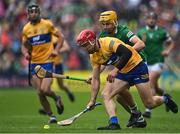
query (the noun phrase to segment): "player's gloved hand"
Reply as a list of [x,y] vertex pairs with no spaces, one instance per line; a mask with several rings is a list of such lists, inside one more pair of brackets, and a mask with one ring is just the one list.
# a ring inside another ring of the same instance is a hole
[[86,79],[86,83],[91,84],[92,78],[92,76],[89,76],[87,80]]
[[107,77],[107,81],[110,81],[108,82],[113,83],[115,79],[115,78],[117,75],[119,70],[116,68],[114,69],[110,72],[109,73]]
[[29,53],[27,53],[24,55],[26,60],[30,60],[30,56]]
[[95,101],[91,101],[87,104],[87,108],[90,110],[93,110],[95,106]]

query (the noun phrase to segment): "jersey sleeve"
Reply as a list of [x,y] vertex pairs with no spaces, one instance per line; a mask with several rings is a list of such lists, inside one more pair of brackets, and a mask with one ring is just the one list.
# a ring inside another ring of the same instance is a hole
[[109,47],[105,49],[107,49],[113,53],[116,53],[116,51],[119,45],[121,45],[125,43],[120,40],[115,38],[111,38],[109,41],[107,47]]
[[99,67],[99,63],[98,65],[94,60],[94,58],[91,54],[90,56],[90,61],[92,68],[96,68]]
[[22,42],[26,42],[27,41],[27,37],[25,27],[24,27],[22,31]]
[[123,26],[123,31],[120,33],[122,34],[124,39],[129,39],[127,41],[129,42],[131,38],[135,35],[132,31],[125,26]]
[[171,40],[171,38],[170,34],[166,31],[164,31],[164,35],[163,38],[164,36],[163,40],[165,41],[167,41]]
[[58,32],[59,32],[58,28],[56,28],[52,22],[53,21],[49,21],[49,23],[50,31],[53,35],[58,36]]

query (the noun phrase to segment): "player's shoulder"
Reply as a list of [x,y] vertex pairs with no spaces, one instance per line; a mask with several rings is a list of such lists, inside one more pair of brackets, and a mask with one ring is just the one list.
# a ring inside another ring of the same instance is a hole
[[117,27],[118,31],[122,31],[120,32],[126,31],[130,31],[130,29],[125,25],[118,25]]
[[101,44],[106,46],[116,43],[122,43],[122,41],[114,37],[101,37],[103,38],[99,38],[99,40]]
[[41,21],[42,24],[49,25],[53,25],[53,23],[50,19],[46,19],[42,18]]
[[26,32],[30,27],[31,26],[30,22],[27,22],[23,27],[23,32]]
[[100,41],[107,42],[113,40],[118,40],[118,39],[114,37],[110,37],[106,36],[108,37],[103,37],[99,38]]

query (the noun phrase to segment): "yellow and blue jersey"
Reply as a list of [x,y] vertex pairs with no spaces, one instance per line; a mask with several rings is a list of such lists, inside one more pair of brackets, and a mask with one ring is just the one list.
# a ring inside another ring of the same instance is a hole
[[58,31],[50,20],[41,19],[40,22],[34,25],[29,22],[24,26],[22,36],[22,40],[27,41],[29,46],[30,44],[32,48],[31,59],[31,63],[35,63],[35,64],[39,63],[40,64],[52,62],[52,60],[49,56],[53,50],[52,34],[53,35],[57,35]]
[[[59,54],[53,58],[53,61],[55,65],[62,64],[62,56],[63,55]],[[58,38],[54,36],[52,36],[52,40],[54,47],[55,48],[58,42]]]
[[[59,54],[53,58],[54,65],[54,69],[53,72],[59,74],[63,74],[63,69],[62,60],[62,56],[63,55]],[[58,38],[54,36],[52,36],[52,40],[54,47],[55,48],[58,42]]]
[[130,46],[126,44],[120,40],[112,37],[105,37],[103,38],[99,38],[98,43],[99,41],[99,46],[100,48],[98,52],[94,52],[96,53],[90,55],[90,59],[92,64],[92,67],[95,68],[101,65],[112,65],[117,66],[119,62],[118,61],[120,60],[118,56],[117,57],[115,53],[119,45],[123,45],[127,48],[132,52],[132,55],[128,62],[120,71],[122,73],[126,73],[130,71],[138,65],[142,60],[141,56],[139,55],[137,51]]

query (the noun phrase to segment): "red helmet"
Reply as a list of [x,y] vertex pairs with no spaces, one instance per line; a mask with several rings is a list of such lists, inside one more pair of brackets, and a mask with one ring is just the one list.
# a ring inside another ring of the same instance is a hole
[[94,32],[88,29],[86,29],[82,31],[81,32],[77,37],[76,41],[80,46],[88,42],[88,41],[92,41],[96,39],[96,36]]

